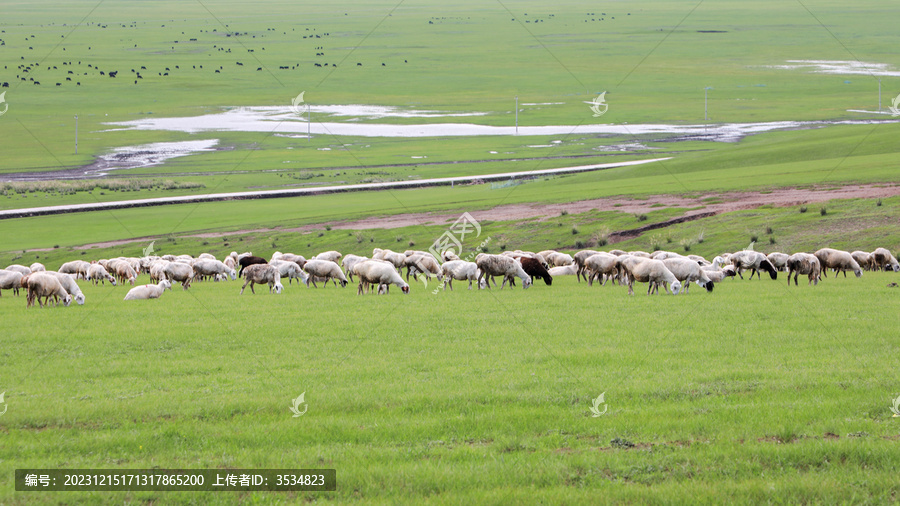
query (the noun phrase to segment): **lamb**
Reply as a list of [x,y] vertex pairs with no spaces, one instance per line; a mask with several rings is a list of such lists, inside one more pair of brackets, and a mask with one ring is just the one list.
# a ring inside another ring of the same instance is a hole
[[573,256],[574,261],[577,267],[576,270],[577,281],[581,281],[582,274],[584,276],[586,281],[588,276],[584,275],[585,271],[585,262],[589,257],[598,253],[598,251],[586,249],[578,252]]
[[333,251],[327,251],[317,255],[312,259],[330,261],[336,263],[343,256],[340,252],[331,250]]
[[[494,255],[482,253],[476,256],[476,263],[478,267],[482,271],[479,277],[479,285],[484,277],[503,276],[503,281],[501,285],[501,291],[508,280],[510,283],[515,275],[523,281],[523,289],[527,289],[531,284],[531,279],[524,271],[521,264],[512,258],[499,255]],[[486,287],[490,288],[489,282]]]
[[873,262],[875,268],[879,268],[885,270],[889,268],[895,272],[900,272],[900,264],[897,259],[887,248],[880,247],[872,252]]
[[[65,290],[57,278],[50,274],[43,272],[26,275],[22,280],[22,286],[28,289],[26,307],[32,307],[36,298],[41,308],[43,308],[45,303],[49,306],[49,298],[54,297],[57,307],[61,298],[66,307],[70,305],[72,298]],[[46,298],[42,304],[41,297]]]
[[452,284],[452,280],[469,281],[469,290],[471,290],[473,281],[478,282],[480,271],[476,263],[462,260],[452,260],[441,265],[442,272],[444,283],[444,290],[448,285],[453,291]]
[[417,277],[419,273],[423,273],[428,281],[430,280],[432,275],[441,276],[442,271],[440,266],[434,257],[430,254],[425,255],[416,253],[406,258],[405,264],[407,268],[407,274],[406,279],[409,280],[410,274],[414,274]]
[[760,271],[765,271],[769,273],[772,280],[777,279],[777,270],[763,253],[748,250],[745,250],[732,254],[729,258],[732,264],[735,268],[738,275],[743,279],[742,272],[745,269],[751,269],[751,274],[750,279],[755,274],[761,279]]
[[129,284],[134,285],[137,277],[137,273],[129,263],[125,261],[121,261],[115,264],[115,275],[119,282],[123,283],[127,281]]
[[19,272],[25,277],[33,272],[27,267],[22,265],[16,264],[12,264],[8,266],[3,270]]
[[681,289],[681,284],[676,278],[674,274],[667,269],[663,261],[648,258],[633,264],[630,271],[628,286],[630,295],[634,294],[633,287],[634,281],[649,282],[648,295],[653,291],[658,293],[658,286],[661,284],[665,286],[669,286],[673,295],[677,295]]
[[134,287],[125,296],[124,300],[146,300],[159,298],[166,289],[171,290],[171,283],[167,280],[163,280],[155,285],[151,284]]
[[0,295],[2,295],[2,289],[13,290],[14,295],[18,296],[21,285],[22,278],[24,277],[21,272],[6,270],[0,270]]
[[774,252],[767,255],[767,258],[774,268],[780,271],[787,271],[786,265],[787,259],[790,257],[786,253]]
[[808,285],[812,284],[816,286],[820,278],[821,269],[821,265],[817,257],[811,254],[801,252],[790,255],[787,261],[788,283],[789,287],[792,273],[794,277],[795,286],[799,285],[797,279],[800,274],[807,274],[809,279]]
[[684,293],[688,294],[690,282],[695,282],[700,286],[705,288],[709,292],[713,291],[714,283],[709,277],[707,271],[703,270],[696,261],[683,257],[681,258],[673,257],[662,260],[666,267],[676,278],[683,283]]
[[601,286],[605,285],[610,278],[618,278],[619,274],[618,265],[618,260],[620,257],[603,252],[599,252],[584,260],[584,265],[585,277],[591,287],[595,278],[599,281],[602,281]]
[[363,294],[363,287],[369,285],[374,285],[378,287],[378,293],[387,293],[387,288],[392,284],[399,286],[404,294],[408,294],[410,289],[409,285],[405,282],[397,271],[393,268],[392,264],[379,261],[363,261],[358,263],[354,266],[359,279],[358,294]]
[[573,265],[558,267],[549,268],[548,272],[550,275],[556,277],[556,276],[575,275],[577,274],[577,265]]
[[194,278],[197,278],[201,276],[208,276],[225,275],[235,280],[237,276],[235,269],[227,267],[226,263],[213,259],[198,259],[193,265]]
[[47,273],[56,277],[62,286],[74,299],[78,305],[83,305],[85,302],[85,297],[75,280],[75,275],[61,273],[53,271],[46,271]]
[[703,265],[701,267],[706,273],[707,277],[714,283],[721,283],[725,278],[729,277],[733,277],[737,274],[735,272],[734,267],[729,265],[721,269],[705,269]]
[[[91,264],[82,260],[72,260],[71,262],[67,262],[59,266],[59,270],[56,272],[61,272],[64,274],[74,274],[81,277],[83,280],[87,275],[88,269],[91,269]],[[109,267],[103,266],[108,269]]]
[[347,254],[349,255],[344,256],[341,263],[343,269],[346,273],[350,281],[353,281],[353,268],[358,262],[364,261],[368,259],[367,257],[360,256],[352,254]]
[[303,269],[310,275],[307,279],[307,287],[312,280],[313,286],[317,288],[316,281],[313,277],[325,278],[325,284],[327,285],[328,280],[332,280],[337,284],[338,280],[343,288],[348,282],[343,272],[338,264],[333,261],[316,259],[317,260],[310,260],[305,264]]
[[837,272],[838,270],[843,271],[845,278],[847,270],[851,270],[855,273],[856,277],[862,277],[862,271],[858,263],[852,257],[849,252],[828,248],[822,248],[814,253],[820,263],[823,275],[827,278],[826,269],[831,268]]
[[254,284],[267,284],[270,289],[270,293],[274,292],[279,295],[283,290],[283,286],[280,281],[280,275],[277,268],[267,263],[262,264],[256,264],[248,265],[245,271],[245,281],[240,293],[241,295],[246,287],[249,283],[251,287],[251,292],[255,294]]
[[532,284],[535,277],[540,277],[548,286],[552,285],[552,277],[546,268],[541,263],[538,259],[529,257],[517,257],[516,259],[520,262],[525,273],[530,276]]
[[242,274],[245,268],[250,265],[267,264],[266,260],[260,257],[249,255],[245,256],[239,256],[238,263],[241,267],[238,273],[238,277],[242,277]]
[[31,272],[41,272],[46,271],[46,269],[44,265],[40,263],[36,262],[32,264],[31,264],[29,268],[30,268]]
[[176,282],[182,282],[182,290],[187,290],[190,286],[193,279],[194,272],[192,266],[190,265],[178,262],[169,262],[163,269],[166,279],[173,283]]
[[547,262],[550,266],[563,266],[573,264],[574,260],[571,255],[566,254],[557,252],[555,252],[549,256],[544,257]]
[[871,270],[875,267],[874,262],[874,257],[872,253],[861,251],[851,251],[851,257],[859,264],[862,269],[867,270]]
[[281,260],[275,260],[269,263],[277,269],[278,269],[281,278],[289,278],[289,284],[291,284],[293,279],[297,279],[299,283],[307,284],[307,276],[296,262]]

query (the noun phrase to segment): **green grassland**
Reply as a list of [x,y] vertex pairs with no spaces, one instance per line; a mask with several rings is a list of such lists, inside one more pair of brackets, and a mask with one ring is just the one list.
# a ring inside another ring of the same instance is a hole
[[[0,416],[0,504],[361,502],[377,504],[781,503],[896,503],[900,432],[889,406],[900,394],[897,371],[898,274],[867,272],[860,278],[830,276],[814,287],[784,281],[727,279],[708,294],[695,285],[687,295],[645,296],[646,287],[588,286],[568,276],[526,290],[432,292],[438,283],[412,282],[410,295],[357,296],[355,285],[315,289],[289,284],[282,295],[239,293],[241,281],[196,283],[151,301],[123,302],[128,287],[80,285],[88,300],[84,306],[25,309],[25,298],[4,290],[0,299],[3,342],[0,384],[8,410]],[[106,123],[151,117],[194,116],[244,106],[286,106],[301,90],[313,105],[360,104],[487,114],[475,117],[359,119],[363,122],[465,122],[512,126],[517,95],[521,104],[519,125],[701,123],[706,85],[711,123],[890,118],[848,111],[877,108],[877,78],[770,68],[790,60],[857,60],[897,66],[896,7],[879,2],[689,2],[670,0],[594,4],[366,2],[89,2],[6,2],[0,24],[0,76],[9,109],[0,118],[0,174],[76,169],[119,146],[218,138],[218,150],[173,159],[160,166],[115,171],[93,190],[62,181],[0,186],[0,209],[196,194],[498,173],[670,156],[665,162],[532,180],[497,190],[487,184],[137,208],[0,221],[0,266],[138,255],[152,240],[157,254],[291,251],[308,257],[326,249],[368,255],[373,248],[426,249],[447,229],[442,219],[398,229],[336,229],[341,222],[406,213],[456,214],[505,204],[562,203],[605,197],[635,198],[664,194],[698,197],[730,191],[766,192],[779,187],[825,188],[855,183],[896,185],[898,124],[834,125],[753,135],[731,144],[668,137],[580,135],[406,139],[315,136],[310,140],[244,132],[184,133],[124,130]],[[849,200],[735,211],[653,230],[614,244],[597,244],[610,235],[682,216],[686,208],[657,206],[640,215],[597,210],[507,221],[481,219],[482,236],[466,241],[467,253],[513,249],[665,249],[711,256],[753,245],[757,251],[810,251],[822,247],[900,252],[900,197]],[[334,493],[15,493],[13,470],[23,468],[335,468],[339,487]],[[610,109],[594,119],[585,103],[606,89]],[[885,107],[900,90],[898,77],[882,77]],[[298,419],[287,408],[302,391],[310,409]],[[649,148],[628,152],[602,152],[604,146],[636,142]],[[590,401],[605,392],[607,414],[592,418]],[[74,116],[79,115],[79,151],[74,154]]]

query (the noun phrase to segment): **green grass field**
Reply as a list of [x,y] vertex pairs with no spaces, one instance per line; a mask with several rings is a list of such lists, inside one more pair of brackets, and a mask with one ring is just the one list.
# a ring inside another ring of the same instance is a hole
[[[0,421],[0,504],[146,503],[199,504],[330,502],[375,504],[794,503],[890,503],[898,501],[900,420],[889,409],[900,393],[897,366],[898,274],[867,271],[860,279],[830,276],[813,288],[784,281],[727,279],[708,294],[695,285],[687,295],[646,296],[646,287],[592,286],[564,277],[527,289],[431,293],[438,283],[413,283],[410,295],[357,296],[355,286],[238,294],[241,282],[201,283],[147,302],[123,302],[128,287],[80,285],[88,300],[84,306],[25,309],[25,298],[4,289],[0,301],[3,334]],[[498,173],[665,157],[665,162],[532,180],[506,188],[478,185],[190,204],[0,220],[0,266],[41,262],[51,269],[68,260],[136,256],[153,240],[157,254],[251,252],[268,258],[275,250],[311,256],[326,249],[365,255],[374,248],[427,249],[450,223],[437,222],[371,230],[334,228],[338,223],[410,213],[451,215],[509,204],[563,204],[595,198],[709,197],[691,210],[714,203],[723,191],[770,192],[781,187],[832,189],[848,184],[897,185],[899,125],[889,116],[847,111],[877,109],[880,76],[885,110],[900,90],[897,76],[827,74],[774,67],[795,59],[873,62],[897,70],[896,6],[873,1],[796,3],[656,0],[609,4],[354,2],[302,5],[292,2],[79,2],[7,2],[0,25],[0,94],[0,210],[157,197]],[[616,244],[597,245],[606,236],[683,216],[687,207],[660,205],[643,214],[593,210],[511,220],[483,219],[481,237],[466,242],[467,253],[488,237],[485,250],[665,249],[710,257],[755,243],[755,250],[794,252],[829,247],[900,252],[900,196],[744,209],[652,230]],[[571,135],[403,138],[316,135],[309,140],[258,132],[180,132],[124,129],[110,122],[214,114],[237,107],[288,106],[300,91],[311,105],[368,105],[483,115],[427,118],[339,118],[313,114],[313,121],[408,124],[450,122],[512,127],[519,98],[519,125],[704,124],[704,86],[709,89],[709,124],[785,121],[891,120],[868,124],[829,124],[757,134],[729,143],[659,135]],[[18,468],[107,469],[172,468],[334,468],[338,491],[313,493],[15,492],[13,477]],[[81,181],[4,182],[9,173],[75,170],[122,146],[218,138],[218,149]],[[586,103],[605,90],[610,110],[596,119]],[[292,418],[291,400],[305,392],[308,412]],[[603,392],[607,412],[592,418],[590,407]]]

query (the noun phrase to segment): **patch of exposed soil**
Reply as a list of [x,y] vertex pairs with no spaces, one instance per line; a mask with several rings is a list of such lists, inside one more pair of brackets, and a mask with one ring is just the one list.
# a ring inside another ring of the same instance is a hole
[[[709,192],[693,195],[656,195],[639,199],[624,197],[614,197],[555,204],[533,203],[499,205],[491,209],[470,211],[471,216],[480,221],[512,221],[538,218],[542,221],[559,216],[564,211],[574,215],[590,211],[617,211],[635,214],[648,212],[669,207],[696,208],[666,222],[648,225],[639,229],[612,233],[613,238],[621,236],[620,240],[636,236],[645,231],[673,224],[732,211],[754,209],[764,205],[783,207],[822,202],[835,199],[869,198],[886,198],[900,195],[900,184],[885,183],[881,184],[836,186],[818,186],[806,188],[781,188],[763,192]],[[407,213],[330,223],[333,229],[363,230],[368,229],[389,229],[420,225],[450,224],[460,217],[458,213]],[[321,223],[297,227],[273,229],[269,228],[248,229],[228,232],[190,233],[189,237],[212,238],[270,232],[309,232],[322,228]],[[85,245],[78,248],[109,247],[155,239],[155,236],[117,241],[110,241]]]

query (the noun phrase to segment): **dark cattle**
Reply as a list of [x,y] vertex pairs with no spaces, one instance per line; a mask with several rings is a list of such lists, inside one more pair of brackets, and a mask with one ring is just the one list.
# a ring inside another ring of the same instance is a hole
[[250,265],[261,264],[267,264],[268,262],[264,259],[260,257],[254,256],[249,256],[241,258],[239,261],[240,269],[238,273],[238,277],[241,277],[244,268]]
[[519,259],[526,274],[532,277],[532,282],[535,277],[541,277],[547,286],[552,284],[552,277],[544,266],[536,259],[528,257],[520,257]]

